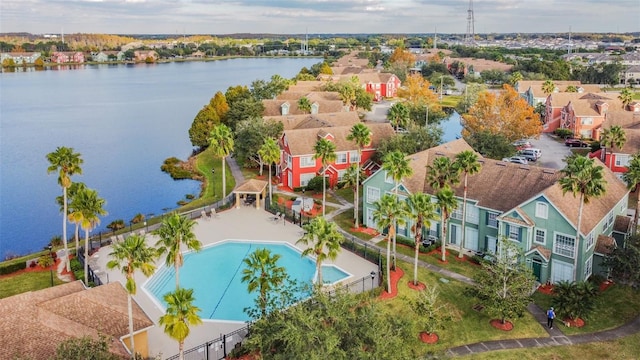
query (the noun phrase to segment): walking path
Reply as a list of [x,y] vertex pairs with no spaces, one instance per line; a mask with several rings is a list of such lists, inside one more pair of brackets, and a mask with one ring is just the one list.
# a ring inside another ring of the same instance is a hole
[[[447,354],[451,356],[462,356],[497,350],[570,345],[614,340],[640,332],[640,315],[628,323],[614,329],[585,334],[565,336],[557,327],[551,329],[547,328],[546,312],[536,304],[532,303],[526,308],[547,332],[550,336],[546,337],[488,341],[464,345],[448,349]],[[470,285],[475,285],[474,281],[470,278],[435,265],[419,260],[418,265],[434,272]],[[339,208],[326,215],[326,219],[331,219],[343,212],[353,208],[352,204],[337,194],[332,190],[328,191],[341,204],[333,204]],[[382,235],[375,237],[368,241],[360,239],[339,228],[339,231],[361,245],[372,246],[386,253],[386,249],[376,244],[383,239]],[[245,179],[235,159],[229,157],[228,162],[237,184],[243,183]],[[412,264],[415,258],[402,254],[396,254],[397,258]],[[275,190],[275,193],[291,194],[280,190]]]

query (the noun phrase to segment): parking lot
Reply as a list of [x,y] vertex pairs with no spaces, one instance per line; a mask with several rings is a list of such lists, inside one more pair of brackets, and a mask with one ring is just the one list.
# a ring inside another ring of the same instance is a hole
[[564,161],[565,157],[571,154],[571,148],[564,145],[563,141],[558,140],[547,134],[541,134],[539,139],[529,139],[530,142],[533,148],[537,148],[542,150],[542,156],[534,163],[531,162],[528,164],[537,166],[556,169],[560,169],[564,168],[566,164]]

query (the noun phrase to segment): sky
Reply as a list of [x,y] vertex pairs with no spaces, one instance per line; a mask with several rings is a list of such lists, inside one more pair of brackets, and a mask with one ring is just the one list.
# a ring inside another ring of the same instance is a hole
[[[432,33],[434,32],[466,34],[469,0],[0,0],[0,32],[26,32],[36,34],[67,33],[150,34],[208,34],[215,35],[237,33],[297,34],[378,33]],[[473,0],[474,25],[476,33],[560,33],[573,32],[608,32],[619,33],[640,31],[640,0]]]

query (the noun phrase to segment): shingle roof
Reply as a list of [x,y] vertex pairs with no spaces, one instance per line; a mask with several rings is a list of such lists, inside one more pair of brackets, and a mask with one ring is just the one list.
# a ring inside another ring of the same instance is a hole
[[[357,149],[353,142],[346,139],[351,129],[351,126],[339,126],[335,127],[329,127],[305,129],[298,129],[286,130],[283,135],[286,139],[292,156],[294,156],[314,154],[314,147],[318,139],[318,134],[329,134],[333,136],[337,152],[355,150]],[[395,132],[389,123],[369,123],[365,125],[372,131],[372,140],[370,148],[375,148],[380,144],[381,140],[393,136]]]
[[[554,94],[565,93],[566,88],[571,85],[583,90],[581,94],[588,92],[594,93],[601,92],[600,85],[594,84],[583,84],[579,81],[554,81],[555,88],[558,88],[559,92]],[[530,89],[533,93],[534,97],[542,98],[547,96],[542,90],[543,85],[545,81],[530,81],[524,80],[518,82],[518,86],[517,90],[520,94]],[[576,92],[571,94],[577,94]]]
[[258,193],[263,191],[267,186],[268,182],[263,180],[255,179],[249,179],[240,185],[232,191],[240,193]]
[[632,218],[628,216],[618,215],[615,219],[613,229],[613,231],[621,233],[626,234],[630,233],[633,222]]
[[[609,169],[601,162],[595,158],[596,165],[603,166],[603,177],[606,182],[606,190],[605,195],[597,198],[591,198],[588,203],[584,204],[584,208],[582,213],[581,230],[581,234],[589,234],[594,228],[620,201],[629,191],[624,183]],[[558,210],[562,212],[567,219],[576,227],[577,224],[579,205],[579,196],[574,197],[571,193],[563,194],[560,184],[556,183],[544,190],[545,196],[555,205]]]
[[297,81],[297,83],[290,86],[289,85],[288,91],[298,92],[302,92],[319,91],[324,87],[325,83],[321,81]]
[[[282,115],[282,106],[285,102],[289,104],[289,114],[294,115],[301,115],[306,113],[298,109],[297,100],[283,100],[276,99],[272,100],[263,100],[264,109],[263,116],[277,116]],[[344,110],[343,102],[339,100],[320,100],[313,103],[318,102],[318,112],[323,113],[331,113],[340,112]]]
[[[24,293],[0,300],[0,317],[4,323],[13,325],[0,327],[0,347],[9,359],[19,355],[35,360],[48,359],[55,354],[56,347],[65,340],[85,336],[97,337],[100,332],[111,338],[110,351],[125,357],[128,354],[118,339],[128,333],[127,293],[119,282],[88,289],[85,289],[80,280],[46,289]],[[134,330],[141,330],[154,324],[134,301],[133,305],[134,323]]]
[[596,253],[606,255],[604,254],[609,254],[616,245],[615,239],[612,237],[601,234],[597,237],[596,245],[594,250]]
[[351,126],[360,122],[357,112],[353,111],[348,112],[326,113],[297,115],[275,116],[267,116],[263,118],[266,120],[271,120],[283,122],[283,130],[301,129],[342,126]]
[[305,96],[309,101],[313,102],[318,101],[331,100],[335,101],[336,100],[342,101],[338,92],[320,91],[290,91],[290,90],[282,93],[275,98],[278,100],[287,100],[296,101]]
[[551,249],[549,249],[541,245],[535,245],[531,247],[530,251],[527,252],[527,255],[533,252],[533,251],[537,251],[547,262],[550,260],[551,256]]

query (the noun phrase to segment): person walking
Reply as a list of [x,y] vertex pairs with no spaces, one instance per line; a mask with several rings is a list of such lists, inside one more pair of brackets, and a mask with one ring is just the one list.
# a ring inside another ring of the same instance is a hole
[[550,308],[547,312],[547,325],[549,329],[553,329],[553,322],[556,315],[555,314],[554,309],[555,308],[551,307]]

